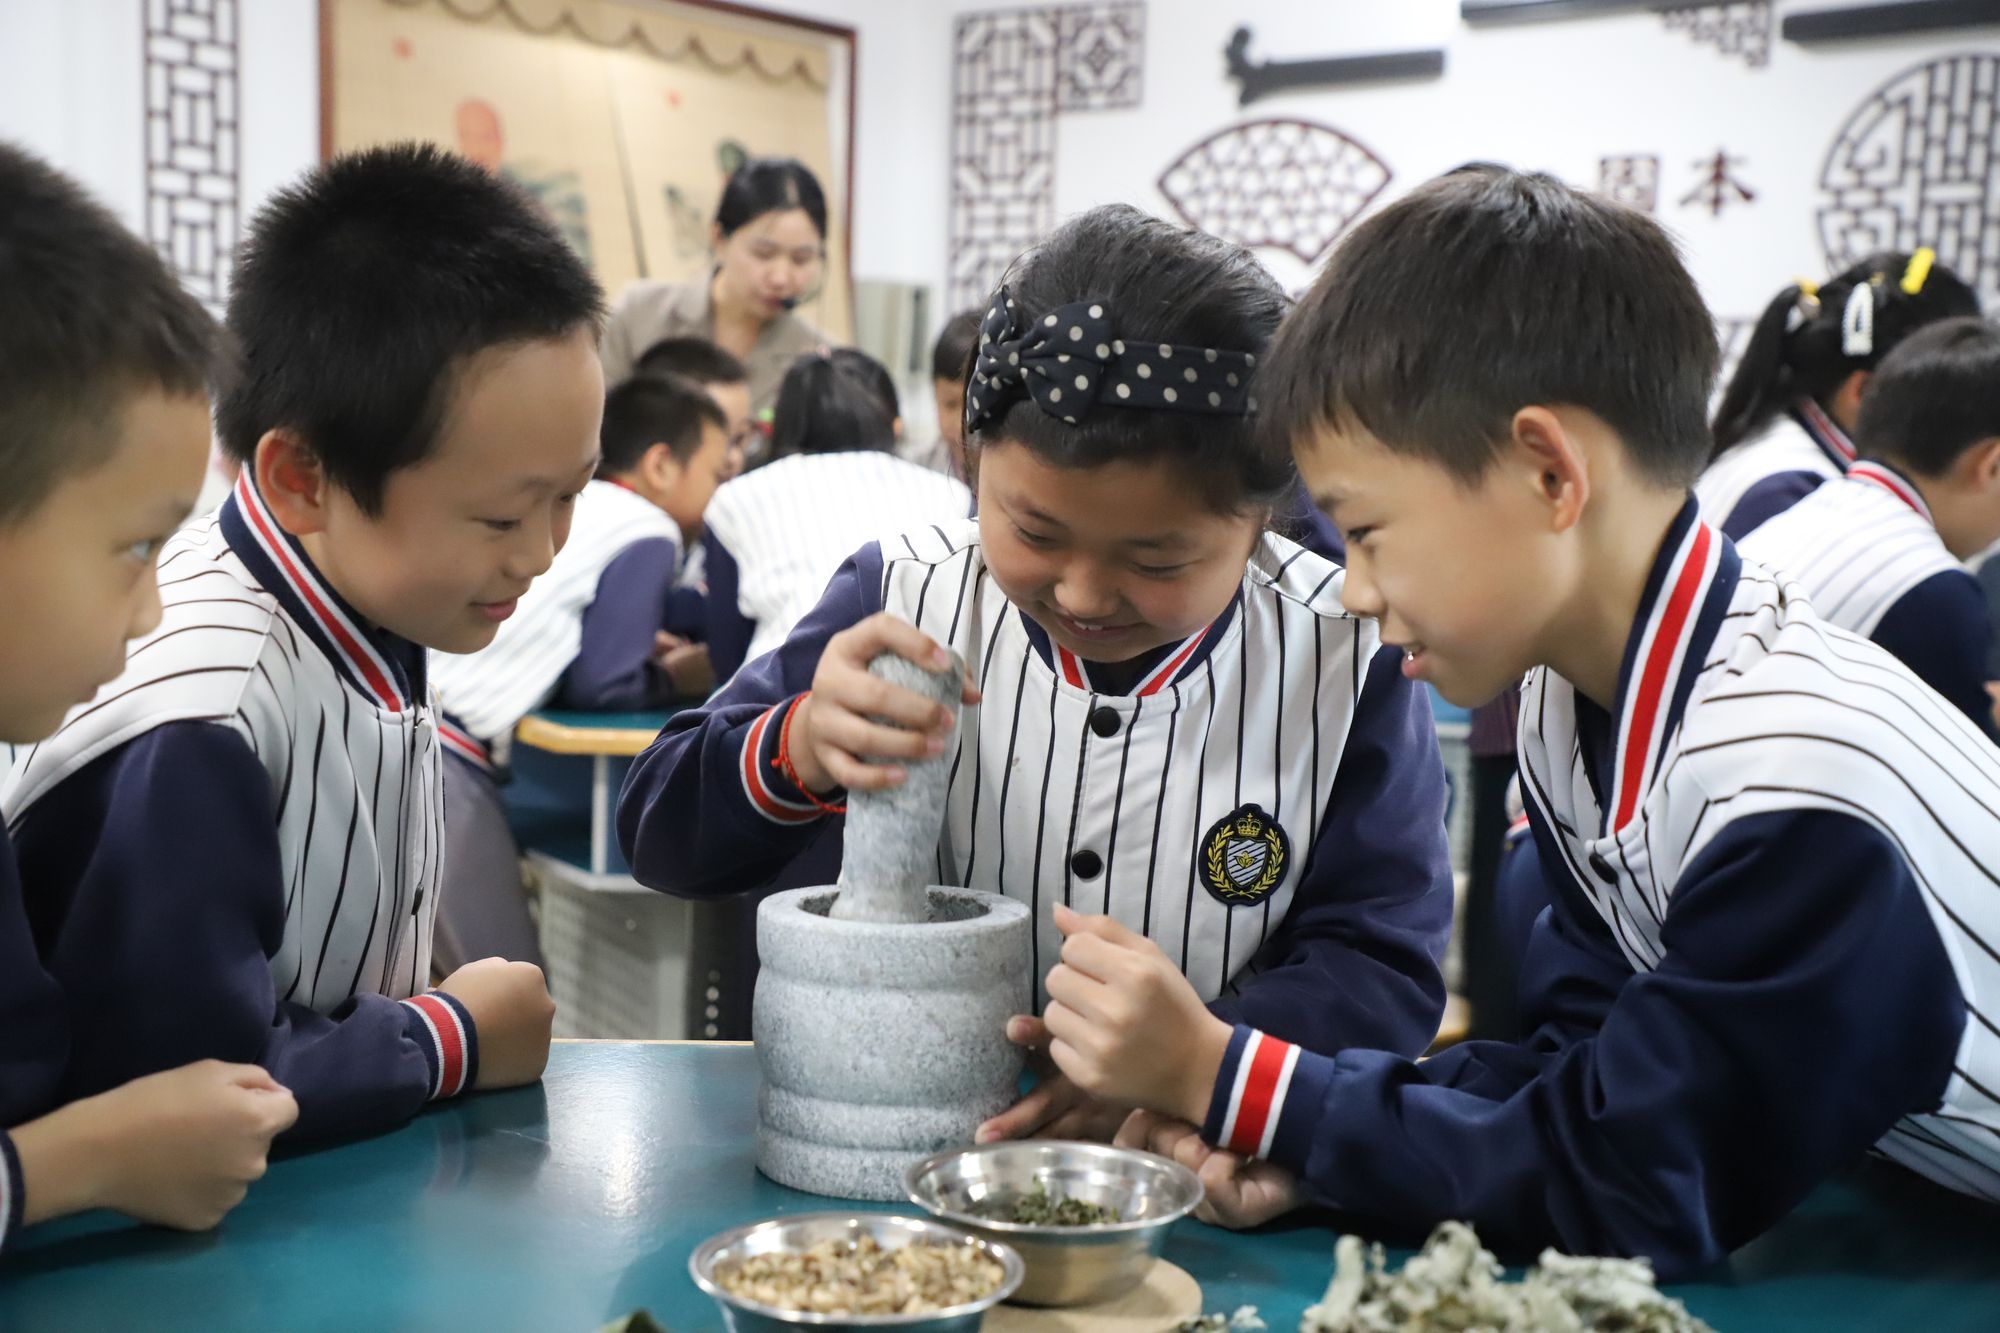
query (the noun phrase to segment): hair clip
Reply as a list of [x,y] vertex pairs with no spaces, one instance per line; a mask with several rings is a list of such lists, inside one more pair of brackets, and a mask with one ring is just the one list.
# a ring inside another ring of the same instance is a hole
[[1821,303],[1819,299],[1819,285],[1809,278],[1798,278],[1794,285],[1797,292],[1786,321],[1785,331],[1788,335],[1821,314]]
[[1933,248],[1920,246],[1911,256],[1900,282],[1900,288],[1905,294],[1915,296],[1921,291],[1934,265],[1936,257]]
[[1842,323],[1842,353],[1851,358],[1866,358],[1873,354],[1873,322],[1875,303],[1874,283],[1865,282],[1854,285],[1845,306]]

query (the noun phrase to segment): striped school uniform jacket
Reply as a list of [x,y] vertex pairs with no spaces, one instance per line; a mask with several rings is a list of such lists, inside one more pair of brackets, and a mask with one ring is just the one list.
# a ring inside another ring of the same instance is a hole
[[486,648],[468,655],[431,653],[430,672],[443,706],[477,741],[488,743],[511,732],[520,719],[547,701],[576,661],[583,646],[585,616],[605,592],[602,584],[610,567],[640,543],[649,543],[661,556],[650,562],[655,586],[612,590],[612,595],[639,603],[630,610],[643,621],[637,668],[642,670],[653,649],[650,630],[661,629],[681,542],[679,527],[670,516],[642,496],[613,482],[594,479],[579,493],[568,540],[545,573],[538,577]]
[[1825,623],[1795,591],[1738,554],[1688,503],[1666,536],[1627,643],[1614,708],[1602,709],[1545,668],[1530,674],[1520,714],[1522,776],[1542,874],[1554,894],[1523,959],[1524,1042],[1467,1042],[1418,1065],[1380,1053],[1317,1054],[1239,1026],[1203,1129],[1213,1141],[1276,1159],[1300,1173],[1309,1198],[1416,1227],[1459,1216],[1508,1247],[1648,1256],[1665,1276],[1699,1270],[1776,1222],[1826,1177],[1871,1148],[1957,1191],[2000,1202],[2000,756],[1963,715],[1877,646]]
[[1775,418],[1764,432],[1725,451],[1697,481],[1694,488],[1705,518],[1732,540],[1739,540],[1828,481],[1841,478],[1856,459],[1856,448],[1841,427],[1813,399],[1803,398]]
[[1991,633],[1990,614],[1977,580],[1945,547],[1923,496],[1909,480],[1884,463],[1858,461],[1845,478],[1823,486],[1740,541],[1742,556],[1773,570],[1802,590],[1825,621],[1880,644],[1984,729],[1990,725],[1990,700],[1985,688]]
[[1450,924],[1450,877],[1442,826],[1443,778],[1426,695],[1401,677],[1399,653],[1380,651],[1378,627],[1341,607],[1341,570],[1278,536],[1261,539],[1232,602],[1211,625],[1154,653],[1135,683],[1119,688],[1055,643],[1007,599],[984,562],[975,521],[963,520],[868,546],[842,566],[819,605],[772,655],[754,661],[704,708],[677,715],[629,773],[620,808],[620,839],[641,882],[684,894],[724,893],[766,881],[838,819],[817,809],[773,767],[786,721],[831,635],[885,608],[959,652],[984,698],[961,715],[937,857],[937,881],[1016,896],[1036,914],[1032,972],[1038,985],[1060,952],[1051,905],[1110,915],[1153,939],[1220,1011],[1250,1015],[1329,1050],[1360,1043],[1416,1053],[1432,1040],[1443,999],[1438,963]]
[[145,1073],[206,1057],[261,1063],[296,1095],[301,1113],[294,1137],[363,1132],[400,1122],[430,1099],[470,1087],[476,1072],[476,1033],[458,1002],[427,990],[443,822],[439,741],[419,648],[366,624],[320,577],[298,541],[281,531],[246,473],[217,513],[174,536],[159,558],[162,624],[130,647],[125,672],[21,759],[0,798],[37,901],[32,912],[45,959],[68,999],[73,1046],[65,1093],[87,1095]]
[[970,511],[971,495],[965,484],[882,451],[843,451],[787,457],[744,474],[719,488],[704,515],[711,656],[718,680],[726,680],[739,666],[784,642],[800,619],[819,602],[833,574],[856,548],[889,534],[960,520]]

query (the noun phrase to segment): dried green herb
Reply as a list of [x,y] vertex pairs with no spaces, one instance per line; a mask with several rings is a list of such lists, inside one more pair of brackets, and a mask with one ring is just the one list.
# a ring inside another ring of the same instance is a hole
[[1116,1223],[1122,1220],[1119,1210],[1074,1198],[1050,1195],[1044,1182],[1037,1180],[1029,1192],[1015,1203],[1010,1220],[1017,1224],[1068,1227],[1076,1227]]

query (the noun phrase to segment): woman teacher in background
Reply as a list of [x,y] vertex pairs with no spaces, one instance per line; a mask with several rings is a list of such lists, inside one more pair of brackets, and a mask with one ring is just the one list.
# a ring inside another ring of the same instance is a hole
[[706,277],[678,284],[642,280],[626,288],[610,317],[601,347],[607,386],[628,379],[638,358],[659,338],[696,335],[713,341],[746,363],[753,415],[764,419],[773,405],[780,380],[794,360],[819,348],[824,338],[791,310],[818,289],[824,269],[827,213],[822,187],[809,169],[794,159],[752,158],[734,171],[725,185],[711,230],[715,264]]

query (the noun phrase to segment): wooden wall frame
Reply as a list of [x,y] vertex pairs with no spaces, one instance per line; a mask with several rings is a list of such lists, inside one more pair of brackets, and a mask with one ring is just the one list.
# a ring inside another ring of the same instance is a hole
[[[676,3],[834,38],[848,46],[844,175],[842,183],[842,214],[845,243],[843,256],[849,292],[853,290],[852,256],[855,246],[854,219],[854,192],[860,68],[858,30],[853,27],[775,11],[730,0],[672,0]],[[318,56],[318,140],[320,161],[332,156],[334,137],[334,91],[333,8],[344,0],[317,0]]]

